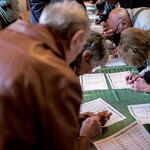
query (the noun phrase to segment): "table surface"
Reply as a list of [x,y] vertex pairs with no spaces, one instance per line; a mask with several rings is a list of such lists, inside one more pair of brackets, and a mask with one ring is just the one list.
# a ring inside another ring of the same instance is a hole
[[[130,71],[132,70],[132,66],[129,66],[125,65],[127,66],[108,67],[102,67],[102,68],[97,70],[95,73],[104,73],[107,83],[109,89],[107,90],[103,90],[87,91],[83,91],[83,103],[85,103],[96,99],[101,98],[109,104],[116,109],[125,116],[126,116],[126,119],[122,121],[116,123],[110,126],[103,129],[103,134],[98,138],[95,141],[103,139],[110,136],[115,133],[117,132],[131,123],[135,120],[129,111],[127,105],[141,104],[150,103],[150,94],[137,92],[130,89],[115,90],[111,88],[111,86],[106,76],[106,73],[113,73],[117,72]],[[144,126],[150,134],[150,125],[148,124],[144,125]],[[139,73],[137,69],[136,71],[135,69],[134,74],[138,74]],[[95,146],[93,144],[92,150],[96,150]],[[110,55],[112,51],[110,49],[109,53]],[[92,20],[91,20],[92,22],[94,21]]]
[[[130,113],[127,107],[127,105],[140,104],[150,103],[150,94],[137,92],[130,89],[126,89],[116,90],[112,89],[110,84],[106,76],[106,73],[111,73],[127,71],[131,71],[133,67],[129,66],[118,66],[116,67],[104,67],[100,69],[98,69],[96,73],[104,73],[107,83],[109,89],[107,90],[102,90],[88,91],[84,91],[83,94],[83,103],[85,103],[94,100],[98,98],[101,98],[109,104],[116,109],[125,116],[126,116],[126,119],[117,123],[114,124],[108,127],[103,129],[103,133],[101,137],[97,139],[96,140],[96,141],[107,137],[115,133],[128,125],[134,121],[136,121],[135,120]],[[150,125],[144,125],[144,126],[150,134]],[[138,74],[138,72],[139,71],[135,70],[134,74]],[[93,145],[92,150],[96,150],[96,149]]]

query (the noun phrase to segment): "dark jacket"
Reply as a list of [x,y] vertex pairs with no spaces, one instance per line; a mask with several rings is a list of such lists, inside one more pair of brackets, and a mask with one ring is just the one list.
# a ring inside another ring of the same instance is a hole
[[[118,0],[118,3],[119,1],[121,7],[125,8],[129,8],[133,9],[131,8],[146,7],[150,7],[150,0],[120,0],[120,1]],[[106,1],[105,3],[104,9],[103,11],[99,16],[99,17],[101,20],[102,21],[106,21],[108,18],[109,14],[115,7],[115,6],[109,3],[108,5]]]
[[[64,0],[28,0],[29,5],[30,9],[30,22],[34,23],[38,23],[39,21],[40,16],[42,11],[44,7],[50,3],[51,5],[51,3],[63,1]],[[77,0],[77,2],[78,2],[84,6],[85,8],[84,2],[83,4],[83,0]]]
[[150,0],[120,0],[119,2],[121,6],[121,7],[126,8],[130,8],[133,9],[131,8],[145,7],[150,7]]

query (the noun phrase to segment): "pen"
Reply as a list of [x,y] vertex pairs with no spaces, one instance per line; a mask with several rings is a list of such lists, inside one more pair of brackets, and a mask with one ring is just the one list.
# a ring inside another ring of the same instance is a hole
[[130,80],[135,69],[135,66],[134,66],[131,72],[131,74],[128,79],[128,82]]

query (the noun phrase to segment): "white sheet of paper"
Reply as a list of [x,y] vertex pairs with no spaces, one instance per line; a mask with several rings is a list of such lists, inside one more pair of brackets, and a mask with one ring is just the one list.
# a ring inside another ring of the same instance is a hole
[[100,112],[108,110],[108,112],[112,112],[112,115],[108,121],[105,126],[106,126],[106,127],[111,125],[115,123],[123,120],[127,118],[123,115],[110,105],[100,98],[83,104],[80,106],[80,114],[90,111],[88,112],[94,112],[92,113],[96,114]]
[[139,121],[136,121],[132,123],[118,132],[109,137],[102,140],[100,140],[96,142],[94,142],[94,144],[98,150],[150,150],[150,135],[147,131]]
[[90,15],[88,15],[89,19],[96,19],[98,16],[94,14]]
[[150,124],[150,103],[146,103],[148,104],[142,104],[132,105],[128,105],[128,108],[131,114],[134,118],[138,120],[143,124]]
[[92,30],[99,33],[102,33],[103,29],[103,27],[98,25],[95,25],[93,22],[90,27],[91,29]]
[[125,75],[126,76],[131,73],[128,71],[124,72],[112,73],[106,74],[109,81],[111,85],[112,89],[127,89],[131,88],[131,85],[126,83],[125,79]]
[[93,6],[95,5],[88,2],[84,2],[84,3],[86,7],[89,6]]
[[99,73],[101,74],[89,74],[81,75],[80,78],[80,82],[82,90],[83,91],[99,90],[104,90],[108,89],[108,88],[105,77],[103,73]]
[[104,65],[107,67],[118,66],[122,66],[126,65],[120,58],[116,58],[111,55],[109,55],[109,59],[107,63]]
[[87,13],[87,15],[93,14],[93,12],[91,11],[86,11]]
[[96,10],[94,9],[96,8],[92,7],[87,6],[86,9],[87,10]]

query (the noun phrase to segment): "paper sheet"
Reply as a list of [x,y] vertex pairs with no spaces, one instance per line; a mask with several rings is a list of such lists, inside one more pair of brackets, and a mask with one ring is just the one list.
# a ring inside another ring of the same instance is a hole
[[126,65],[120,58],[116,58],[111,55],[109,55],[109,60],[108,61],[104,66],[108,67],[117,66],[122,66]]
[[126,76],[131,73],[128,71],[124,72],[112,73],[106,74],[109,81],[111,85],[112,89],[127,89],[131,88],[131,85],[126,83],[125,79],[125,75]]
[[103,73],[99,73],[101,74],[89,74],[81,75],[80,77],[80,81],[81,87],[83,91],[99,90],[103,90],[108,89],[108,88],[105,77]]
[[94,14],[90,15],[88,15],[89,19],[96,19],[98,16]]
[[146,103],[148,104],[144,104],[132,105],[128,105],[128,108],[131,114],[134,118],[138,120],[143,124],[150,124],[150,103]]
[[86,9],[87,10],[96,10],[94,9],[96,8],[92,7],[87,6]]
[[105,140],[100,140],[96,142],[94,142],[94,144],[98,150],[150,150],[150,136],[146,129],[143,126],[140,122],[136,121],[135,121],[115,134],[109,137],[104,139]]
[[102,33],[103,29],[103,27],[99,25],[95,25],[93,22],[90,27],[91,29],[92,30],[99,33]]
[[88,2],[84,2],[84,3],[86,7],[89,6],[93,6],[95,5]]
[[91,11],[86,11],[87,13],[87,15],[93,14],[93,12]]
[[108,112],[112,112],[112,115],[108,121],[105,126],[109,126],[115,123],[123,120],[127,118],[123,115],[110,105],[100,98],[95,100],[94,100],[81,105],[80,108],[80,114],[87,112],[87,111],[92,112],[96,114],[102,111],[108,110]]

